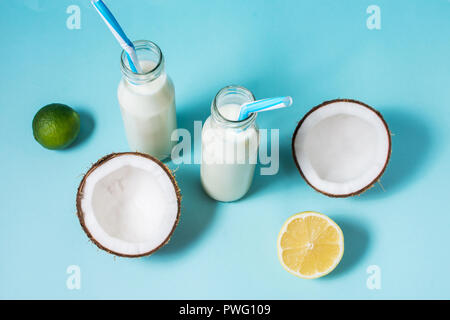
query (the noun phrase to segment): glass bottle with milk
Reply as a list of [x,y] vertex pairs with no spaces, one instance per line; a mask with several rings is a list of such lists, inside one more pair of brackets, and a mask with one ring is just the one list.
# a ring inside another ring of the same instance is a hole
[[238,121],[239,114],[241,105],[255,100],[253,94],[245,88],[237,86],[229,86],[220,90],[214,99],[211,106],[211,116],[205,121],[202,131],[202,150],[201,179],[202,185],[207,194],[214,199],[225,202],[238,200],[246,194],[252,182],[256,164],[259,142],[257,126],[255,122],[257,114],[252,112],[245,120]]
[[125,51],[121,55],[121,69],[123,76],[118,87],[118,98],[130,150],[149,154],[161,160],[169,157],[174,143],[171,139],[171,134],[177,127],[176,122],[175,99],[174,85],[164,69],[164,57],[159,47],[151,41],[141,40],[133,42],[140,62],[142,73],[134,73],[130,68]]

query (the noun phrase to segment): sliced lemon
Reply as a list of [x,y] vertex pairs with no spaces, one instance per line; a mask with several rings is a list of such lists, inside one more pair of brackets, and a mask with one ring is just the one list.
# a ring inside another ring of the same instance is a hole
[[279,234],[277,246],[279,259],[283,267],[289,272],[299,277],[310,279],[321,277],[331,272],[339,263],[343,255],[344,249],[344,239],[342,231],[335,222],[325,215],[315,212],[303,212],[292,216],[285,222]]

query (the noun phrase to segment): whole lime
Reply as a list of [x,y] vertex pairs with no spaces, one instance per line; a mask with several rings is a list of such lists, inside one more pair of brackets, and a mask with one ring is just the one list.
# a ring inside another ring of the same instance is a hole
[[33,119],[32,125],[34,138],[44,147],[48,149],[63,149],[70,145],[76,138],[80,130],[80,118],[78,113],[67,105],[56,103],[52,103],[41,108],[36,114]]

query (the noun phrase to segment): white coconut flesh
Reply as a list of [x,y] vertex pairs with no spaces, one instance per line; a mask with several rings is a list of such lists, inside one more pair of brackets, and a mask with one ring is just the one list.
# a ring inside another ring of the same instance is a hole
[[179,208],[177,190],[169,175],[157,162],[145,157],[134,154],[123,154],[114,157],[102,163],[87,175],[82,191],[81,208],[84,225],[93,239],[108,250],[121,255],[132,256],[137,256],[150,253],[164,244],[172,232],[177,222]]
[[372,185],[384,171],[390,155],[390,138],[388,128],[381,116],[374,110],[357,102],[338,100],[318,107],[308,114],[299,125],[293,138],[293,149],[297,164],[304,177],[310,185],[320,192],[333,196],[345,196],[359,193]]

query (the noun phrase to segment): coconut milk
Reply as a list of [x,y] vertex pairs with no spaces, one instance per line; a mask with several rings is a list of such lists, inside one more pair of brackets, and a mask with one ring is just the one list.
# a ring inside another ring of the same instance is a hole
[[[171,141],[171,134],[176,128],[175,94],[173,84],[169,76],[165,73],[161,54],[159,59],[149,60],[144,60],[145,56],[141,58],[140,63],[143,71],[142,74],[135,74],[128,72],[131,70],[122,71],[124,75],[118,86],[118,98],[127,138],[129,146],[132,151],[137,151],[149,154],[161,160],[167,158],[170,154],[174,142]],[[147,41],[142,45],[136,44],[136,49],[139,57],[141,47],[145,48]],[[126,62],[121,61],[126,66]]]
[[227,103],[223,104],[217,103],[212,109],[212,114],[205,122],[202,131],[202,148],[201,181],[204,189],[208,195],[217,200],[226,202],[238,200],[246,194],[251,185],[257,160],[258,142],[258,130],[255,123],[255,119],[256,115],[252,115],[251,118],[241,121],[237,121],[240,109],[240,103]]

